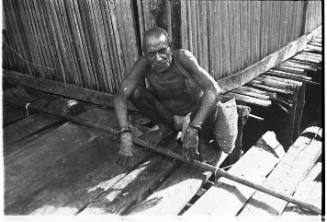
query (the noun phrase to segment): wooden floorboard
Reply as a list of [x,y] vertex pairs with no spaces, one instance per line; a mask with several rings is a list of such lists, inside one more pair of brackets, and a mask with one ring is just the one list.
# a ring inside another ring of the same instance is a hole
[[3,114],[3,127],[5,127],[16,122],[25,118],[25,114],[24,111],[16,108],[5,106],[4,105]]
[[157,155],[156,155],[140,165],[112,187],[100,197],[90,203],[85,210],[82,211],[80,215],[85,216],[95,214],[124,214],[129,207],[141,200],[147,195],[154,189],[160,185],[161,181],[165,179],[169,175],[180,165],[174,161]]
[[[269,187],[274,190],[290,195],[295,191],[299,183],[304,179],[308,172],[322,153],[322,142],[318,140],[322,135],[322,130],[318,127],[310,127],[304,131],[298,139],[291,146],[284,157],[275,168],[265,181],[264,185]],[[245,218],[249,216],[277,216],[281,214],[286,206],[287,202],[278,198],[259,192],[256,192],[242,210],[238,216],[241,218]],[[318,138],[313,139],[315,133]]]
[[[209,216],[207,215],[218,216],[235,216],[247,201],[253,194],[256,190],[241,184],[237,183],[225,178],[220,178],[214,186],[213,186],[190,207],[183,215],[191,216],[198,215]],[[261,183],[283,156],[285,153],[283,148],[277,140],[275,134],[270,131],[264,134],[255,145],[250,148],[232,168],[228,171],[234,175],[240,176],[256,183],[262,184]]]
[[9,154],[4,158],[5,172],[5,208],[7,209],[16,202],[34,195],[37,191],[45,186],[53,176],[48,174],[47,169],[53,165],[59,159],[69,153],[79,149],[83,145],[93,140],[97,136],[93,132],[84,127],[82,127],[69,123],[65,123],[65,124],[31,142],[26,144],[20,149]]
[[[323,163],[319,162],[318,163],[314,165],[307,177],[300,183],[293,196],[293,197],[308,203],[312,204],[317,207],[321,209],[322,201],[322,184],[321,182],[316,180],[316,179],[322,172],[322,164]],[[285,209],[284,210],[281,216],[283,217],[306,216],[314,216],[314,214],[313,213],[308,211],[293,204],[289,203]]]
[[[186,205],[197,193],[200,189],[203,184],[207,181],[212,174],[212,172],[205,171],[191,166],[187,164],[181,164],[183,165],[170,175],[158,188],[154,190],[152,194],[134,206],[128,211],[128,215],[177,215]],[[223,161],[227,156],[221,153],[221,158],[216,159],[217,165],[220,166]]]
[[22,139],[33,134],[34,133],[49,127],[61,121],[58,118],[46,115],[38,114],[34,114],[20,121],[15,123],[8,126],[3,129],[3,140],[4,146]]
[[[92,131],[92,134],[96,134],[96,138],[85,143],[81,144],[81,146],[58,158],[56,162],[49,163],[48,173],[55,176],[49,178],[45,186],[36,193],[24,199],[7,209],[7,213],[31,214],[36,215],[61,214],[74,215],[86,207],[90,202],[98,197],[115,184],[122,180],[130,173],[129,169],[120,166],[115,163],[116,162],[119,146],[119,142],[116,136],[90,129],[83,129],[83,132]],[[117,122],[114,113],[110,110],[105,110],[96,108],[86,113],[83,118],[100,123],[106,126],[117,127]],[[141,163],[148,159],[150,153],[140,148],[135,147],[135,157],[132,166],[136,167]],[[81,129],[85,127],[75,126]]]

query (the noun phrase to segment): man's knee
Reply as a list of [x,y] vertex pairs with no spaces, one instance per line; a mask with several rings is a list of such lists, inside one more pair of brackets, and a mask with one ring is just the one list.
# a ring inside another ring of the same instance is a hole
[[137,100],[141,99],[144,93],[144,88],[139,86],[134,90],[134,91],[130,98],[133,100]]

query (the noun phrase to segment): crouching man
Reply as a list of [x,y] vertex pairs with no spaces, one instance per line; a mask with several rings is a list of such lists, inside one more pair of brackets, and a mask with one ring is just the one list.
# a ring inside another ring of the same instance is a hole
[[[199,65],[196,59],[190,51],[181,49],[173,51],[170,46],[170,42],[169,37],[166,31],[160,28],[154,28],[146,32],[144,36],[143,49],[145,56],[141,56],[134,65],[131,71],[123,80],[114,102],[115,110],[120,128],[120,133],[121,145],[117,162],[124,166],[128,166],[131,162],[133,155],[133,142],[131,130],[128,120],[127,109],[127,101],[130,100],[137,109],[144,115],[159,125],[159,130],[158,137],[155,144],[159,143],[168,136],[180,130],[182,125],[184,125],[182,145],[184,159],[189,160],[199,158],[201,153],[205,153],[205,144],[209,144],[209,141],[216,140],[221,134],[218,125],[225,120],[219,120],[218,109],[217,105],[221,98],[222,90],[208,72]],[[234,134],[231,143],[235,142],[237,131],[237,113],[235,104],[232,112],[236,113],[236,120],[233,126]],[[188,124],[183,123],[180,117],[189,116]],[[145,85],[145,78],[149,84]]]

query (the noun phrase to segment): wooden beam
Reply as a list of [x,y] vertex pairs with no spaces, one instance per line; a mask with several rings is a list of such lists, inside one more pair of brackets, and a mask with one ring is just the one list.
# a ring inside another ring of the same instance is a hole
[[[15,165],[25,166],[28,157],[40,157],[37,165],[32,164],[32,175],[14,186],[16,191],[20,187],[23,191],[15,193],[15,195],[24,194],[25,198],[20,198],[16,201],[6,202],[6,212],[12,214],[59,214],[74,215],[80,211],[94,199],[129,174],[130,170],[116,164],[119,148],[119,143],[116,139],[115,135],[94,129],[90,129],[68,122],[51,132],[51,133],[39,138],[34,142],[26,144],[22,149],[30,150],[28,155],[22,155],[28,151],[25,151],[20,155],[24,157],[24,163],[18,158],[16,154],[10,158],[15,160]],[[114,117],[114,112],[103,109],[95,108],[85,113],[80,117],[101,125],[104,127],[118,127],[117,122]],[[135,146],[135,153],[132,166],[136,168],[139,164],[144,162],[149,159],[150,152]],[[6,177],[8,186],[11,184],[13,175],[10,178]],[[23,186],[29,181],[34,181],[33,186]],[[7,165],[6,172],[12,172],[15,170]],[[29,168],[25,167],[20,171],[28,172]],[[44,152],[38,149],[41,145]],[[35,190],[40,191],[35,194]],[[9,166],[13,166],[12,162]]]
[[[3,77],[11,83],[16,84],[20,84],[26,87],[30,87],[41,91],[75,99],[92,103],[109,107],[113,107],[113,100],[115,95],[110,93],[98,91],[77,86],[73,84],[65,83],[60,82],[41,78],[33,77],[29,75],[20,73],[15,71],[3,70]],[[130,104],[127,105],[130,110],[137,110]]]
[[[235,216],[236,214],[242,207],[255,191],[255,189],[253,189],[225,178],[220,178],[214,186],[213,186],[185,212],[186,216],[196,215],[227,216]],[[257,183],[261,183],[283,156],[285,152],[283,148],[276,139],[276,135],[272,131],[268,131],[260,138],[256,144],[252,146],[228,172],[241,176]]]
[[34,114],[16,123],[12,124],[8,126],[3,129],[3,141],[5,146],[11,143],[15,142],[28,136],[45,128],[47,128],[60,122],[58,118],[42,114]]
[[288,59],[304,49],[309,41],[318,33],[321,31],[321,26],[316,29],[308,35],[305,35],[291,42],[287,45],[276,52],[273,53],[243,70],[236,73],[230,75],[217,81],[219,85],[223,90],[225,92],[232,90],[241,86],[247,83],[259,75],[278,65],[284,61]]
[[232,92],[230,92],[225,95],[233,97],[238,101],[244,102],[248,104],[251,104],[263,107],[268,107],[272,105],[271,101],[269,100],[265,100],[248,95],[245,95]]
[[[322,129],[319,127],[308,127],[289,149],[284,157],[270,174],[263,184],[274,189],[281,191],[286,194],[291,195],[296,189],[300,181],[304,179],[316,161],[320,156],[322,152],[322,142],[318,140],[314,137],[322,137]],[[250,216],[275,216],[280,215],[286,206],[288,202],[265,194],[260,192],[256,192],[244,207],[238,216],[242,218]]]
[[[304,201],[309,202],[317,206],[321,207],[322,199],[322,186],[321,182],[317,181],[315,181],[316,177],[322,172],[322,162],[317,162],[319,163],[315,164],[311,170],[306,178],[301,182],[294,195],[293,196],[298,199],[300,199]],[[313,215],[309,213],[311,212],[306,212],[305,210],[298,207],[292,204],[288,204],[286,208],[284,210],[281,216],[284,217],[310,215]]]

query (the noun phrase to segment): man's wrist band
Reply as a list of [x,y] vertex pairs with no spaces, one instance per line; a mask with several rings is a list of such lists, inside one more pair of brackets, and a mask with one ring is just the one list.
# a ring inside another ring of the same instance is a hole
[[200,133],[202,131],[202,127],[200,125],[196,125],[190,124],[189,126],[192,128],[197,129]]
[[118,132],[119,135],[126,132],[132,132],[132,128],[129,126],[127,127],[122,127]]

